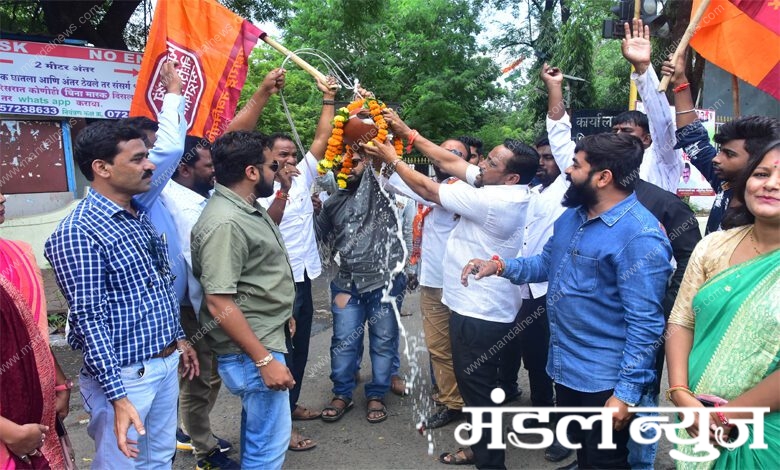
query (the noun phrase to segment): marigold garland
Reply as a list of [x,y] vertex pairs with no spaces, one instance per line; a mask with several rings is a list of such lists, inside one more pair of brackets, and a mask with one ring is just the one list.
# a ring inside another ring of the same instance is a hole
[[[381,112],[386,107],[384,103],[374,98],[353,100],[348,106],[338,109],[334,118],[331,123],[333,128],[324,157],[318,164],[318,172],[321,176],[329,171],[337,171],[336,180],[339,188],[344,189],[347,185],[347,178],[351,174],[353,149],[349,147],[345,149],[343,139],[344,127],[352,112],[358,109],[368,109],[373,120],[378,128],[377,140],[382,143],[386,142],[389,134],[388,126]],[[396,153],[400,158],[403,153],[403,141],[399,138],[393,138],[393,142]]]

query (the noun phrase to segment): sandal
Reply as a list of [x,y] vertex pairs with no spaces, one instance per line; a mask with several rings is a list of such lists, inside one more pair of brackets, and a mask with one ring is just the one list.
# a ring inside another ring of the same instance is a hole
[[[345,413],[351,409],[354,405],[353,399],[340,395],[336,395],[331,399],[331,404],[325,407],[321,415],[321,420],[328,422],[335,422],[341,419]],[[343,407],[339,407],[333,405],[337,400],[342,402],[346,405]],[[325,414],[325,411],[333,411],[336,413],[332,415]]]
[[322,413],[321,411],[317,412],[311,410],[298,404],[292,414],[292,421],[304,421],[316,419],[321,417]]
[[317,443],[313,440],[309,438],[302,436],[297,430],[293,430],[291,437],[291,444],[288,445],[288,450],[297,452],[310,450],[316,447]]
[[[366,417],[369,422],[373,424],[379,423],[385,421],[388,415],[386,407],[381,398],[369,398],[367,405],[367,412]],[[372,402],[377,402],[382,406],[378,408],[370,406]],[[371,417],[372,413],[379,413],[379,417]]]
[[[474,465],[474,457],[473,453],[470,448],[459,448],[457,451],[450,453],[445,452],[440,455],[438,461],[444,464],[451,465]],[[463,455],[463,457],[459,457],[459,453]]]

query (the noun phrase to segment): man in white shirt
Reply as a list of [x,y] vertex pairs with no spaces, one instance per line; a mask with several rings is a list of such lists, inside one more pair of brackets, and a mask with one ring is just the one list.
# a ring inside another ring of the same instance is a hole
[[[493,149],[479,166],[472,165],[421,136],[404,124],[393,110],[385,110],[383,114],[396,135],[411,141],[415,147],[445,171],[469,183],[440,184],[415,171],[398,158],[392,145],[374,142],[374,146],[362,146],[366,153],[391,165],[410,188],[422,197],[460,215],[460,219],[448,238],[443,265],[443,303],[451,309],[450,332],[454,370],[457,384],[466,406],[494,406],[490,394],[498,382],[498,368],[505,351],[500,345],[515,336],[512,329],[521,302],[519,290],[504,282],[496,282],[475,288],[460,285],[460,268],[470,260],[469,253],[482,252],[487,258],[504,253],[516,254],[521,250],[526,212],[530,197],[528,185],[538,168],[539,155],[534,149],[518,141],[509,139]],[[482,439],[472,447],[476,467],[503,468],[505,450],[487,448],[490,433],[484,433]],[[444,454],[441,459],[449,463],[458,456]]]
[[[413,236],[411,246],[411,262],[419,266],[420,306],[423,318],[423,327],[426,345],[430,355],[433,374],[438,390],[437,402],[441,404],[435,412],[424,420],[423,425],[425,429],[440,428],[461,417],[464,404],[458,389],[453,369],[452,354],[449,330],[449,323],[452,312],[442,301],[443,275],[442,268],[447,242],[460,217],[441,206],[428,202],[413,193],[396,173],[389,178],[388,187],[393,191],[407,194],[417,200],[417,214],[414,219]],[[446,140],[440,145],[443,149],[466,160],[471,153],[464,138]],[[453,184],[459,180],[445,172],[434,164],[435,182],[442,184]]]
[[[669,103],[665,93],[658,91],[659,80],[649,60],[650,54],[650,44],[649,39],[646,43],[633,40],[624,40],[622,44],[622,54],[634,67],[636,71],[630,75],[636,85],[638,93],[644,107],[645,113],[638,111],[627,111],[613,117],[613,133],[629,133],[641,139],[646,150],[639,171],[640,178],[672,193],[676,193],[683,167],[682,153],[674,148],[676,143],[675,132],[676,128]],[[649,37],[649,29],[645,35]]]
[[[285,359],[295,381],[295,385],[289,392],[292,420],[308,420],[320,418],[320,410],[311,410],[298,403],[309,351],[309,345],[314,311],[311,290],[311,280],[321,275],[322,269],[314,227],[314,210],[311,198],[311,189],[318,175],[317,170],[318,161],[324,157],[331,131],[331,122],[335,113],[335,81],[330,77],[328,83],[317,83],[319,90],[323,92],[323,107],[311,147],[302,160],[298,163],[296,146],[290,136],[279,133],[272,134],[266,138],[264,153],[279,162],[280,166],[274,185],[275,196],[258,199],[258,203],[265,207],[270,217],[278,226],[288,253],[296,288],[296,293],[293,310],[294,328],[288,341]],[[294,451],[309,450],[317,445],[313,440],[302,436],[294,428],[289,450]]]

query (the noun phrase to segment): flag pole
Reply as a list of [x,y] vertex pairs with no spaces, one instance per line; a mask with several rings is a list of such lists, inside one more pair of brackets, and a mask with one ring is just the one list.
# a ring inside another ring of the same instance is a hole
[[[676,64],[678,58],[686,49],[692,37],[698,28],[699,23],[710,3],[710,0],[702,0],[702,1],[691,20],[674,53],[671,59],[672,65]],[[666,91],[671,78],[669,75],[665,75],[659,84],[658,91]]]
[[732,89],[733,111],[733,117],[737,118],[741,116],[740,108],[739,87],[738,77],[732,73],[731,77]]
[[263,41],[286,57],[288,57],[295,63],[305,71],[321,82],[326,82],[326,77],[320,72],[304,60],[294,53],[286,48],[282,45],[266,34],[265,34],[260,37]]

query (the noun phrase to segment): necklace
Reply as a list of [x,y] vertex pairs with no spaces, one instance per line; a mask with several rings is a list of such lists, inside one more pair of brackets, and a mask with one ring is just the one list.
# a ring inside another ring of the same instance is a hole
[[758,250],[756,240],[754,236],[754,228],[751,228],[749,235],[751,241],[751,245],[756,254],[760,256],[760,255],[764,254],[762,252]]

